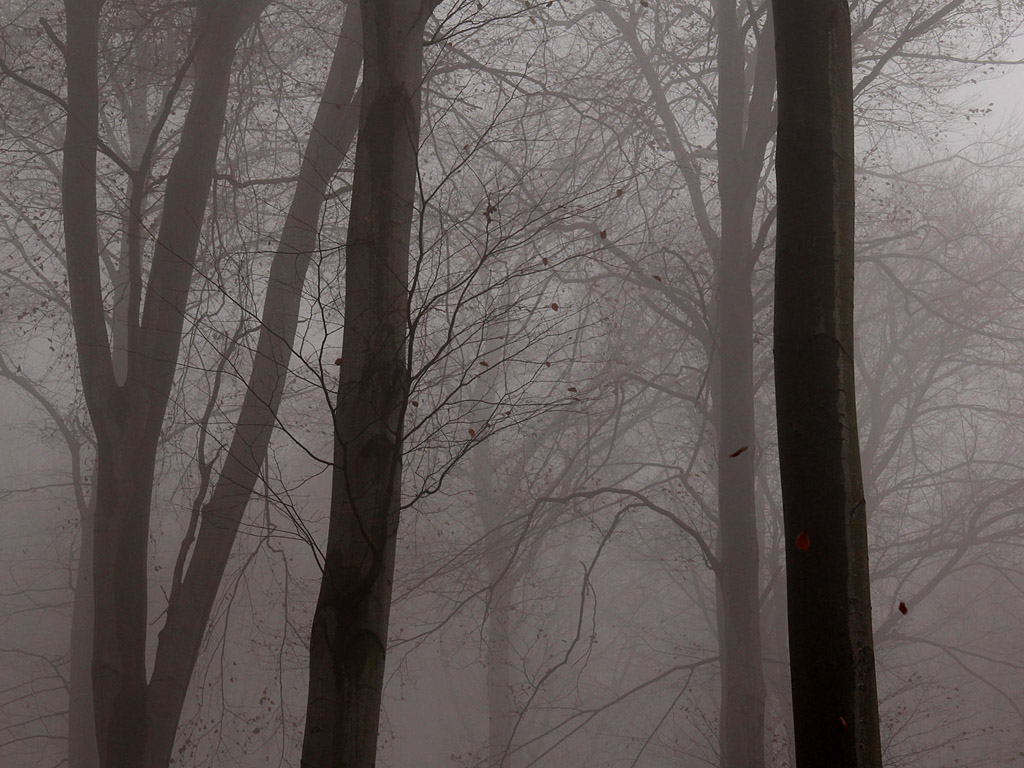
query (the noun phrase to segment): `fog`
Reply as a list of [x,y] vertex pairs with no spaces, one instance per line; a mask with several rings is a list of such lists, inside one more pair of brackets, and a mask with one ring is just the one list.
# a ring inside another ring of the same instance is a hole
[[1024,8],[1004,0],[629,0],[372,0],[287,4],[264,0],[3,0],[0,20],[0,767],[257,766],[345,767],[931,768],[1024,765],[1024,69]]

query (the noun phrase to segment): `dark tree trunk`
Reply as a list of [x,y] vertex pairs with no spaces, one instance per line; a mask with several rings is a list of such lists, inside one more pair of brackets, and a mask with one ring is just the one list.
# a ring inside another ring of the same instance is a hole
[[357,146],[346,256],[345,320],[335,419],[335,454],[330,523],[322,580],[310,638],[310,679],[302,764],[306,768],[371,768],[375,762],[401,489],[402,422],[409,389],[407,359],[409,246],[416,178],[424,27],[434,4],[418,0],[362,0],[364,59],[361,118]]
[[[127,373],[123,386],[115,378],[106,329],[99,272],[95,178],[99,97],[97,84],[100,3],[67,2],[68,116],[64,158],[63,199],[69,282],[83,388],[97,438],[94,537],[93,693],[97,748],[101,766],[142,766],[149,725],[146,716],[147,555],[151,493],[159,434],[174,375],[189,282],[224,118],[235,42],[254,17],[254,4],[221,2],[203,9],[197,28],[196,86],[182,132],[179,150],[172,163],[142,322],[129,327]],[[129,320],[138,323],[138,314],[130,312]]]
[[94,630],[93,607],[93,523],[95,498],[95,487],[92,488],[87,507],[81,507],[81,540],[75,578],[70,640],[68,735],[68,768],[98,768],[98,761],[92,683],[92,635]]
[[881,765],[871,620],[865,504],[861,476],[855,405],[853,342],[854,210],[854,159],[851,49],[849,9],[845,0],[774,0],[779,100],[777,175],[779,216],[775,295],[775,349],[778,428],[787,551],[787,591],[796,755],[798,768],[876,768]]
[[764,765],[765,688],[763,671],[759,600],[759,546],[755,495],[756,449],[754,414],[754,312],[751,280],[756,256],[752,242],[753,215],[767,140],[771,133],[774,73],[768,44],[759,45],[752,95],[747,99],[745,35],[737,16],[736,0],[720,0],[718,7],[718,63],[719,81],[717,131],[721,233],[718,273],[716,332],[715,410],[718,441],[718,488],[719,510],[718,635],[721,660],[720,755],[722,768],[758,768]]
[[[355,132],[354,110],[341,108],[352,101],[361,53],[358,12],[347,14],[324,96],[305,155],[293,202],[271,273],[257,354],[230,451],[209,503],[204,506],[199,534],[187,570],[183,568],[191,541],[184,544],[158,646],[152,680],[146,681],[147,545],[154,468],[164,412],[175,374],[186,302],[225,116],[235,44],[263,7],[262,0],[222,0],[203,6],[196,23],[195,86],[177,152],[171,166],[143,313],[141,274],[134,273],[129,290],[124,381],[115,375],[106,330],[97,247],[96,163],[99,96],[97,81],[100,2],[68,2],[68,122],[64,156],[63,195],[69,281],[83,387],[97,437],[93,583],[95,612],[92,669],[96,746],[101,766],[164,768],[169,762],[180,715],[204,631],[239,524],[267,450],[283,388],[306,268],[314,248],[325,190]],[[75,745],[86,743],[77,731]]]

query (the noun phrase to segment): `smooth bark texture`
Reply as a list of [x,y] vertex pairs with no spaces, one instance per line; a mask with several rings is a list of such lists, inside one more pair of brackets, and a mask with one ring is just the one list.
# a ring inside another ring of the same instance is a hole
[[92,636],[94,629],[93,604],[93,524],[94,512],[91,506],[96,497],[94,493],[90,496],[89,505],[81,510],[81,540],[76,571],[70,638],[68,725],[68,768],[98,768],[98,763],[91,669],[92,655]]
[[204,505],[194,550],[181,580],[173,584],[158,648],[147,703],[149,721],[166,725],[158,738],[151,738],[147,765],[157,768],[169,759],[184,698],[199,652],[201,641],[244,513],[266,457],[288,371],[307,269],[317,244],[321,212],[329,184],[351,144],[358,126],[358,111],[353,102],[362,53],[358,4],[349,4],[326,85],[305,152],[297,185],[270,273],[256,353],[245,396],[236,424],[230,448],[209,501]]
[[149,725],[145,716],[146,679],[147,557],[150,500],[157,446],[176,365],[186,298],[226,108],[228,85],[236,40],[255,18],[257,5],[246,2],[222,2],[203,7],[196,24],[196,86],[182,130],[179,149],[169,169],[163,213],[152,265],[143,322],[128,328],[127,374],[123,385],[116,382],[106,327],[97,246],[96,160],[99,102],[98,61],[100,2],[67,2],[68,114],[63,167],[62,192],[69,285],[83,390],[96,436],[96,495],[94,529],[94,572],[93,691],[98,755],[101,766],[142,766]]
[[[96,161],[99,94],[97,83],[100,3],[68,2],[68,121],[64,157],[63,196],[70,290],[83,387],[97,438],[94,587],[93,696],[99,765],[164,768],[169,762],[188,685],[234,538],[266,453],[281,397],[295,331],[305,274],[316,239],[326,189],[354,135],[357,123],[352,103],[361,55],[358,12],[347,14],[324,95],[305,154],[296,191],[271,272],[257,354],[229,453],[209,502],[203,506],[201,527],[186,571],[176,572],[150,682],[146,680],[147,544],[153,474],[163,417],[175,373],[189,287],[224,122],[235,44],[263,7],[261,0],[224,0],[204,6],[197,18],[194,57],[196,83],[170,172],[141,319],[142,278],[136,272],[130,290],[124,378],[116,377],[105,322],[97,247]],[[183,567],[192,541],[184,541],[180,561]],[[74,749],[86,742],[76,734]],[[133,188],[145,182],[133,178]]]
[[779,100],[777,175],[779,206],[775,299],[775,357],[779,445],[786,536],[788,611],[797,768],[877,768],[881,763],[872,637],[865,505],[861,476],[855,404],[853,342],[854,213],[854,157],[851,50],[849,9],[845,0],[774,0]]
[[370,768],[375,762],[401,490],[402,423],[410,384],[407,360],[409,247],[417,166],[424,27],[434,4],[420,0],[362,0],[364,59],[361,118],[357,146],[346,256],[345,321],[335,415],[335,453],[330,522],[322,581],[311,632],[309,693],[302,761],[303,768]]
[[755,495],[756,449],[754,422],[754,309],[751,279],[756,255],[752,237],[753,217],[766,146],[772,128],[774,71],[769,43],[760,43],[752,79],[755,84],[748,99],[745,32],[739,23],[736,0],[720,0],[717,13],[719,89],[717,112],[717,134],[721,227],[715,336],[717,359],[713,392],[718,442],[719,556],[717,614],[721,663],[720,754],[722,768],[758,768],[764,765],[765,692],[760,622],[759,549]]

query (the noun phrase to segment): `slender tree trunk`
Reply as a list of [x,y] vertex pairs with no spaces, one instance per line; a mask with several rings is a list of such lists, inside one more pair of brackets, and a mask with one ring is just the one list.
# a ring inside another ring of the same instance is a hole
[[[196,84],[182,130],[179,148],[169,169],[164,207],[149,280],[144,313],[139,323],[138,303],[130,297],[128,313],[128,354],[123,384],[118,381],[111,355],[99,266],[96,179],[99,105],[98,68],[101,1],[68,0],[65,5],[67,20],[68,113],[63,160],[62,195],[70,297],[83,390],[96,436],[93,590],[93,695],[97,750],[101,767],[138,768],[143,762],[149,726],[146,715],[147,563],[150,507],[156,454],[163,418],[175,373],[189,285],[225,115],[235,43],[262,7],[248,0],[222,0],[202,7],[197,21]],[[129,293],[141,303],[141,282],[134,283]]]
[[375,762],[401,490],[402,421],[410,387],[406,346],[409,317],[409,249],[417,166],[424,27],[434,4],[418,0],[362,0],[364,59],[361,123],[358,136],[346,258],[345,322],[335,418],[335,458],[329,531],[322,580],[311,633],[309,694],[302,760],[303,768],[372,768]]
[[854,273],[854,157],[850,20],[846,0],[774,0],[778,70],[779,124],[776,174],[779,206],[775,299],[775,350],[778,430],[787,550],[788,617],[797,768],[876,768],[881,765],[871,619],[865,504],[861,476],[854,391],[853,279]]
[[[358,5],[350,5],[300,171],[300,177],[270,275],[257,354],[228,456],[203,515],[195,549],[184,570],[191,541],[183,544],[150,682],[145,677],[148,518],[159,431],[176,364],[185,303],[224,118],[235,43],[263,6],[258,0],[224,0],[204,6],[197,24],[196,87],[170,175],[144,316],[139,323],[140,275],[117,310],[120,342],[113,364],[105,333],[96,248],[95,152],[99,96],[96,65],[99,41],[99,3],[69,3],[69,118],[65,157],[64,197],[70,279],[83,380],[98,439],[95,530],[83,535],[86,543],[97,542],[94,560],[83,547],[83,566],[94,561],[95,575],[80,576],[83,585],[93,580],[100,621],[88,621],[93,595],[82,595],[76,610],[75,649],[82,649],[81,627],[94,626],[93,665],[95,707],[81,705],[79,692],[87,689],[76,674],[69,760],[86,766],[89,741],[99,749],[101,765],[167,766],[201,641],[238,528],[265,456],[283,390],[307,267],[315,247],[325,190],[353,139],[358,120],[352,104],[362,51]],[[80,720],[82,712],[94,712],[89,736]]]
[[[717,125],[721,233],[717,299],[716,336],[718,361],[715,390],[718,442],[718,486],[719,512],[718,636],[721,661],[720,754],[722,768],[759,768],[764,765],[765,728],[765,698],[759,602],[759,547],[755,496],[756,450],[754,415],[754,322],[752,278],[755,255],[751,242],[754,210],[771,118],[773,70],[770,58],[758,62],[757,83],[749,103],[747,94],[745,33],[738,23],[736,0],[719,0],[717,10],[719,83]],[[758,51],[764,57],[767,44]]]
[[94,489],[89,498],[88,507],[82,509],[81,530],[81,541],[75,579],[75,587],[72,612],[70,651],[68,737],[68,768],[98,768],[98,758],[92,685],[92,636],[94,624],[93,607],[93,519],[96,498]]
[[128,416],[118,423],[105,424],[102,436],[97,435],[97,501],[95,514],[93,672],[94,709],[98,752],[101,766],[129,767],[140,765],[145,743],[146,639],[148,593],[147,568],[150,498],[154,473],[156,437],[138,439],[144,422],[138,415],[138,392],[126,409]]
[[147,747],[146,768],[166,767],[170,757],[187,690],[199,654],[202,638],[243,516],[267,453],[285,383],[297,326],[306,273],[317,244],[321,212],[327,190],[354,138],[358,124],[358,110],[354,100],[362,52],[359,6],[353,1],[348,7],[321,102],[307,144],[297,185],[270,273],[255,359],[228,453],[209,501],[204,506],[194,551],[180,582],[173,583],[164,626],[160,634],[147,703],[151,731]]
[[[473,448],[471,468],[478,515],[491,542],[484,555],[490,587],[488,593],[485,660],[488,727],[487,768],[513,768],[512,739],[516,719],[511,680],[512,598],[515,578],[510,559],[509,535],[502,528],[508,521],[508,506],[500,501],[495,489],[493,460],[489,440],[485,439]],[[478,418],[470,418],[478,435],[485,435],[487,402],[495,402],[497,396],[493,389],[494,367],[479,376],[472,397],[482,412]],[[485,336],[495,336],[495,341],[485,341],[485,359],[493,361],[500,357],[504,335],[490,327],[485,327]]]
[[[514,759],[511,744],[516,717],[512,693],[511,660],[512,613],[511,604],[511,590],[500,581],[498,588],[493,590],[488,613],[486,660],[486,681],[488,708],[488,768],[514,768]],[[492,579],[498,576],[490,569]]]

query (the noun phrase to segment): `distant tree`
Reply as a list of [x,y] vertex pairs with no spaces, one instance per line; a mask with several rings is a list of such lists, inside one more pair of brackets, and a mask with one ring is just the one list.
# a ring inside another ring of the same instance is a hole
[[853,289],[855,221],[853,95],[849,9],[845,0],[774,0],[779,112],[776,171],[779,213],[775,289],[775,370],[779,447],[786,543],[788,619],[797,767],[881,768],[881,756],[872,633],[866,511],[861,475],[854,381]]

